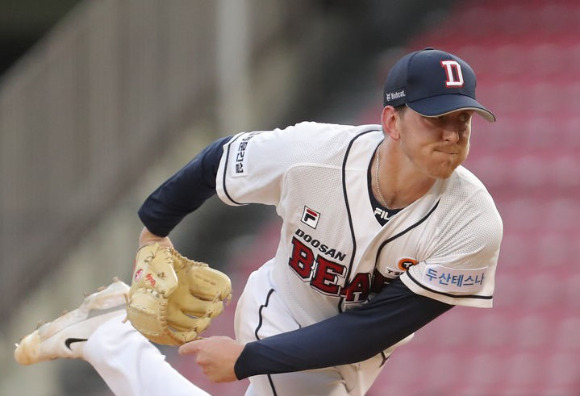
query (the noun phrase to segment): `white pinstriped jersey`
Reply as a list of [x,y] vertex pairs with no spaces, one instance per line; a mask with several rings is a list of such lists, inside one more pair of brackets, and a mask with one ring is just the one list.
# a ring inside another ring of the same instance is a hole
[[426,195],[396,214],[383,227],[378,223],[370,200],[367,174],[373,154],[384,136],[379,125],[349,126],[306,122],[281,130],[237,134],[225,147],[217,176],[217,191],[221,200],[230,205],[257,203],[275,205],[277,213],[283,220],[280,243],[271,262],[271,282],[286,304],[294,319],[302,326],[318,322],[354,305],[364,302],[392,279],[398,277],[414,292],[449,304],[491,308],[494,288],[494,278],[502,235],[502,221],[491,197],[481,182],[463,166],[456,169],[450,178],[437,181]]

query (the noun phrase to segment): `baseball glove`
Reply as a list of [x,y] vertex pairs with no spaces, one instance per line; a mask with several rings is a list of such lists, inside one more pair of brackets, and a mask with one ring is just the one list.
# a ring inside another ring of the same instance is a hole
[[134,272],[127,303],[127,317],[135,328],[154,343],[166,345],[180,345],[198,338],[199,334],[209,326],[213,318],[222,313],[224,306],[231,298],[231,281],[227,275],[217,270],[210,268],[207,264],[190,260],[180,254],[173,248],[163,247],[156,243],[142,247],[137,252]]

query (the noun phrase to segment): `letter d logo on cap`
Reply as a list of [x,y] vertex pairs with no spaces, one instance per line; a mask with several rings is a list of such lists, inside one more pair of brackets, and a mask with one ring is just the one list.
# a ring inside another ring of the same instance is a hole
[[463,75],[462,73],[460,64],[456,61],[452,60],[444,60],[446,61],[441,61],[441,65],[445,70],[447,78],[446,83],[446,87],[462,87],[464,83]]

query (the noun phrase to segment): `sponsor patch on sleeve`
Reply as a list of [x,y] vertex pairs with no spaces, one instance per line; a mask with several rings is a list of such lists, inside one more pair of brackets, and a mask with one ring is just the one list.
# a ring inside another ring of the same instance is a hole
[[248,171],[247,166],[247,153],[249,142],[257,133],[249,133],[238,141],[234,149],[234,153],[233,164],[234,168],[232,176],[235,177],[246,176]]
[[472,269],[458,269],[450,268],[439,265],[427,265],[422,279],[422,283],[427,286],[431,286],[435,289],[453,292],[460,292],[465,293],[476,292],[481,289],[486,278],[486,268]]

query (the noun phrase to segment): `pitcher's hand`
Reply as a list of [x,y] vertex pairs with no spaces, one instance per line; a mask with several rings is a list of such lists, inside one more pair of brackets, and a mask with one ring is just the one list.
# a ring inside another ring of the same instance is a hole
[[205,338],[192,341],[183,345],[179,349],[179,355],[185,355],[192,354],[196,356],[196,362],[202,369],[205,375],[213,382],[229,382],[237,380],[234,370],[235,363],[245,346],[238,343],[229,337],[223,336],[212,336],[214,337]]

